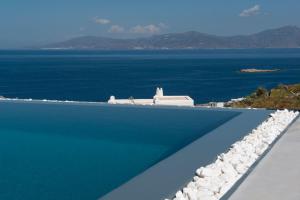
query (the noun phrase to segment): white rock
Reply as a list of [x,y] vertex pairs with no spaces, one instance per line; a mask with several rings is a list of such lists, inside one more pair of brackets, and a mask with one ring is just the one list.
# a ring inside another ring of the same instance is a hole
[[238,173],[240,174],[244,174],[248,169],[248,167],[246,165],[242,164],[238,164],[235,168]]
[[212,168],[211,167],[208,167],[204,168],[200,168],[200,170],[196,173],[200,176],[198,177],[204,177],[202,178],[206,177],[209,177],[217,175],[218,172]]
[[216,200],[221,198],[242,176],[268,148],[271,143],[280,135],[299,113],[286,110],[278,111],[271,114],[269,118],[241,140],[233,144],[229,151],[218,156],[215,162],[205,167],[200,167],[196,172],[196,176],[193,177],[193,181],[188,184],[182,191],[177,192],[175,198],[172,200]]

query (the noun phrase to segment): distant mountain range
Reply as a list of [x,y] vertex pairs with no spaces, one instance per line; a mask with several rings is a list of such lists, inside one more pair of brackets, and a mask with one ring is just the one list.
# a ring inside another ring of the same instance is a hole
[[88,49],[111,50],[122,50],[145,49],[219,49],[230,48],[228,49],[249,48],[300,48],[300,28],[295,26],[286,26],[276,29],[272,29],[249,35],[225,36],[221,36],[206,34],[194,31],[180,33],[176,33],[157,35],[145,38],[127,39],[117,39],[94,36],[88,36],[80,37],[61,42],[45,45],[38,48],[45,49]]

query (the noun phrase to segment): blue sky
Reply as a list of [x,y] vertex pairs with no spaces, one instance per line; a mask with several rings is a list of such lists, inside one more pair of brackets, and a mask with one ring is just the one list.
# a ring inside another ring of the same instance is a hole
[[181,32],[193,30],[208,33],[220,35],[225,35],[248,34],[270,28],[274,28],[286,25],[295,25],[300,26],[300,0],[294,0],[195,0],[92,0],[10,0],[1,0],[0,5],[0,48],[12,48],[49,43],[68,39],[79,36],[88,35],[106,36],[110,37],[121,38],[143,37],[147,35],[175,32]]

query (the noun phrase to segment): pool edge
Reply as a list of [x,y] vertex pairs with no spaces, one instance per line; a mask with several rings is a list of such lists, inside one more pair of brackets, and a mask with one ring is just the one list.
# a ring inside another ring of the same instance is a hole
[[[228,111],[236,111],[242,113],[220,126],[170,156],[138,175],[119,187],[115,189],[99,199],[100,200],[110,200],[129,199],[133,200],[138,199],[148,200],[172,198],[177,190],[184,187],[189,182],[194,175],[196,169],[200,166],[204,166],[214,161],[217,155],[224,152],[235,142],[242,138],[253,129],[255,128],[273,112],[272,110],[259,110],[237,109],[211,109],[195,108],[201,110]],[[208,158],[200,161],[195,158],[200,157],[204,155]],[[218,145],[215,143],[221,140],[223,145]],[[215,147],[211,148],[211,143],[215,144]],[[207,149],[211,149],[212,151],[207,152]]]

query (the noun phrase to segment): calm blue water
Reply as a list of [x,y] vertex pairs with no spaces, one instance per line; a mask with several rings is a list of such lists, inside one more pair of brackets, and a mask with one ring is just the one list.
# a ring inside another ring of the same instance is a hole
[[[8,103],[0,102],[0,199],[11,200],[53,199],[76,200],[97,199],[141,172],[238,114],[231,112],[209,112],[186,109],[159,109],[116,107],[89,105],[73,105],[26,103]],[[111,94],[121,98],[132,96],[139,98],[152,97],[157,86],[163,87],[166,94],[186,94],[192,96],[197,102],[220,101],[246,95],[258,86],[272,87],[280,83],[293,83],[300,82],[300,49],[278,50],[203,50],[181,51],[121,51],[117,52],[103,51],[0,51],[0,95],[8,97],[93,101],[106,101]],[[259,66],[281,68],[280,72],[260,74],[243,74],[236,72],[241,68]]]
[[239,114],[238,112],[202,111],[191,109],[157,108],[92,105],[29,103],[0,102],[0,200],[32,200],[36,199],[51,200],[61,199],[66,200],[95,200],[143,171],[186,145]]
[[[131,96],[138,98],[145,98],[152,97],[157,86],[162,86],[167,94],[186,94],[191,96],[199,103],[211,101],[221,101],[246,95],[259,86],[272,87],[280,83],[293,83],[300,82],[300,49],[258,49],[254,50],[196,50],[174,51],[56,51],[0,51],[0,95],[11,97],[43,99],[77,100],[92,101],[106,101],[111,94],[121,98],[127,98]],[[283,70],[274,73],[252,74],[242,74],[237,72],[240,68],[261,67],[281,68]]]

